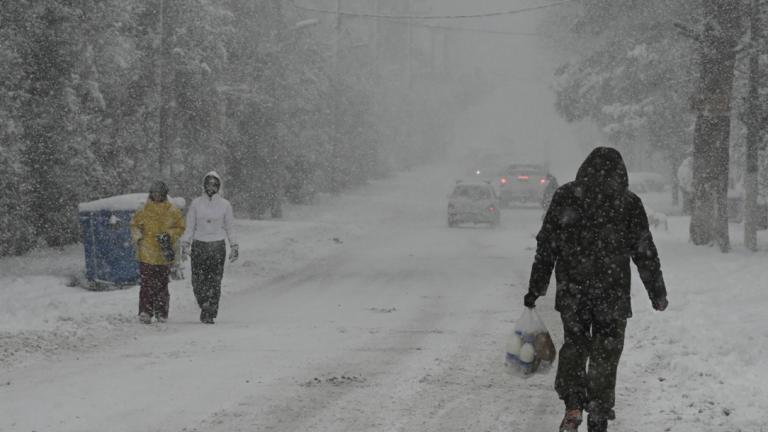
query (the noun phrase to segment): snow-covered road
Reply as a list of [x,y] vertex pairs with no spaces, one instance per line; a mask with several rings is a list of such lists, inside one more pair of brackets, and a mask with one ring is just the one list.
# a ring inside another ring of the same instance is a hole
[[[9,385],[0,388],[3,411],[0,430],[102,431],[365,430],[375,431],[410,430],[507,430],[534,411],[548,412],[551,418],[539,417],[529,431],[554,422],[560,410],[551,388],[551,377],[534,377],[521,384],[504,373],[503,340],[520,310],[518,298],[531,258],[532,235],[540,218],[540,209],[518,209],[505,214],[502,228],[494,230],[484,226],[449,229],[445,223],[444,197],[451,180],[430,174],[430,182],[411,175],[356,200],[318,215],[318,225],[336,221],[338,234],[325,244],[336,250],[314,255],[265,283],[253,283],[248,274],[261,257],[244,252],[243,265],[228,267],[228,286],[240,285],[224,300],[219,320],[213,327],[197,324],[194,308],[173,311],[169,324],[146,327],[126,322],[135,332],[120,332],[121,341],[86,351],[57,355],[55,359],[7,371]],[[239,226],[244,245],[259,245],[259,223],[243,222]],[[304,239],[296,237],[299,249]]]
[[[536,208],[504,210],[500,229],[469,226],[450,230],[445,223],[445,196],[452,183],[451,171],[434,168],[397,176],[312,206],[291,209],[285,221],[238,221],[242,260],[226,269],[221,313],[215,326],[200,325],[188,281],[173,281],[170,322],[143,326],[135,320],[137,288],[100,294],[64,286],[65,277],[44,274],[55,263],[79,261],[81,249],[27,257],[25,269],[14,259],[2,260],[5,308],[0,307],[3,326],[0,377],[0,431],[144,431],[288,431],[509,431],[536,432],[555,429],[563,410],[552,388],[553,372],[524,379],[506,374],[503,363],[504,340],[520,312],[541,214]],[[657,232],[673,305],[665,315],[654,314],[636,277],[633,292],[636,316],[631,320],[617,388],[617,430],[731,431],[738,425],[758,427],[767,396],[760,383],[765,381],[766,333],[757,326],[764,306],[753,306],[760,290],[743,288],[739,323],[724,316],[721,320],[749,340],[732,342],[727,333],[701,327],[720,319],[714,313],[728,296],[716,290],[728,276],[743,287],[761,280],[761,257],[735,253],[725,258],[710,249],[695,249],[684,241],[684,220],[671,219],[670,232]],[[538,307],[558,346],[562,340],[558,317],[552,309],[553,294],[539,300]],[[728,346],[744,349],[750,344],[748,357],[726,357],[731,367],[738,365],[742,379],[721,369],[720,350]],[[718,340],[718,346],[700,345],[705,340]]]

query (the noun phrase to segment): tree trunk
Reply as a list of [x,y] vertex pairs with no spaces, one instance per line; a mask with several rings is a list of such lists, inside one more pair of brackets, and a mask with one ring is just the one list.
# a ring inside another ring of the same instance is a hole
[[757,207],[759,159],[758,148],[761,132],[761,107],[759,101],[759,82],[760,78],[759,61],[760,52],[757,47],[761,38],[760,19],[760,0],[752,0],[750,23],[751,39],[753,43],[749,64],[749,80],[746,106],[747,112],[745,117],[747,130],[746,141],[745,161],[746,171],[744,181],[745,192],[744,213],[744,239],[745,247],[752,251],[757,251]]
[[740,30],[740,15],[739,2],[735,0],[704,0],[704,29],[701,36],[701,56],[698,94],[692,100],[694,109],[698,112],[694,134],[693,177],[694,186],[692,215],[690,225],[690,240],[697,245],[711,244],[716,241],[723,252],[730,250],[727,214],[727,198],[731,105],[735,60],[735,50]]

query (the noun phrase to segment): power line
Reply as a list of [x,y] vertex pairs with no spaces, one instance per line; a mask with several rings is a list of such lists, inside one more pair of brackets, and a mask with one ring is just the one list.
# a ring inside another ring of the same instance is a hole
[[391,19],[396,20],[423,20],[480,18],[499,16],[512,15],[549,8],[574,2],[574,0],[566,0],[539,6],[503,11],[485,13],[481,14],[461,15],[426,15],[422,16],[414,15],[385,15],[369,13],[358,13],[321,9],[297,5],[295,0],[291,0],[292,7],[302,10],[335,15],[371,18]]
[[[424,24],[410,24],[416,27],[448,30],[481,33],[496,34],[503,35],[522,36],[547,37],[551,37],[551,35],[541,34],[543,33],[527,32],[514,32],[499,30],[493,30],[451,26],[447,26]],[[407,23],[404,20],[390,19],[388,20],[396,23]]]

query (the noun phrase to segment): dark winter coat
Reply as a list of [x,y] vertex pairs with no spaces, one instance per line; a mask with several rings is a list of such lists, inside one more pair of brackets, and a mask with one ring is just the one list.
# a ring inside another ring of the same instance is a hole
[[553,267],[555,271],[557,285],[555,309],[562,312],[568,308],[579,308],[585,300],[599,313],[618,318],[627,318],[632,315],[630,292],[631,274],[630,257],[635,264],[652,303],[667,297],[656,247],[653,241],[644,207],[640,198],[629,190],[627,170],[620,153],[613,148],[599,147],[592,151],[580,167],[575,180],[564,185],[556,190],[537,237],[537,250],[530,277],[529,292],[539,296],[546,295]]

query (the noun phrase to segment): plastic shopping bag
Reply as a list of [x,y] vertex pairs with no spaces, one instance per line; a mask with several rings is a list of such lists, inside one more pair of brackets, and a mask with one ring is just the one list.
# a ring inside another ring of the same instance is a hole
[[551,337],[543,322],[535,309],[524,308],[523,313],[515,324],[514,332],[508,339],[506,345],[506,366],[509,371],[524,376],[528,376],[536,372],[545,372],[549,370],[556,357],[556,350]]

